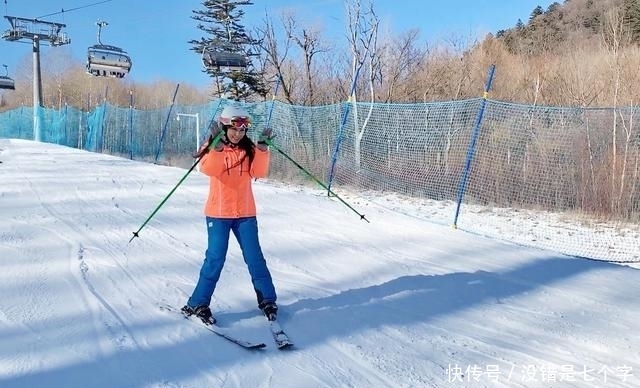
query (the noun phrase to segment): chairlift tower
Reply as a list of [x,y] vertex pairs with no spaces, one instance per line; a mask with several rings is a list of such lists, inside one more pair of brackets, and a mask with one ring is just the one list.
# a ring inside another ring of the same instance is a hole
[[40,64],[40,41],[48,42],[52,46],[59,46],[67,44],[71,42],[66,33],[61,30],[67,26],[64,24],[58,23],[12,16],[5,16],[12,27],[2,34],[2,38],[8,41],[31,41],[33,49],[33,97],[34,117],[33,124],[35,141],[41,141],[40,125],[38,112],[39,108],[43,106],[42,97],[42,86]]

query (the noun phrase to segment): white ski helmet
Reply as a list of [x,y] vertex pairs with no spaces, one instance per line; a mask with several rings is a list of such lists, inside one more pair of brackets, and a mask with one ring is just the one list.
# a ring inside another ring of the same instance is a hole
[[250,124],[251,119],[248,112],[242,108],[234,105],[229,105],[224,108],[220,114],[218,120],[220,124],[227,126],[232,125],[232,120],[236,118],[240,118],[245,120]]

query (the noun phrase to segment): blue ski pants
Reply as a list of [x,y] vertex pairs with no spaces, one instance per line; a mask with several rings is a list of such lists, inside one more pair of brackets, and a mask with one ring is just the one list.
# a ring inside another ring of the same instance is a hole
[[244,260],[248,268],[257,298],[258,304],[265,302],[275,302],[277,298],[271,275],[267,267],[259,242],[257,221],[256,217],[247,217],[232,219],[206,217],[208,236],[208,245],[200,272],[197,284],[187,304],[193,308],[203,305],[209,306],[211,299],[225,262],[230,236],[230,231],[232,231],[241,249]]

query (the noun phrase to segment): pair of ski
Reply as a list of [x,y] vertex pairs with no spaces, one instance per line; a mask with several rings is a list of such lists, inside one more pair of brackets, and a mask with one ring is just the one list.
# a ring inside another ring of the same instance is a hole
[[[238,337],[232,333],[227,328],[214,324],[212,325],[206,324],[199,318],[195,316],[187,316],[180,311],[179,312],[180,314],[192,322],[198,324],[219,336],[246,349],[261,349],[266,347],[266,343],[249,341]],[[269,328],[273,338],[276,347],[281,350],[289,348],[293,346],[293,344],[276,319],[272,321],[269,321]],[[163,306],[160,308],[172,311],[177,311],[170,306]]]

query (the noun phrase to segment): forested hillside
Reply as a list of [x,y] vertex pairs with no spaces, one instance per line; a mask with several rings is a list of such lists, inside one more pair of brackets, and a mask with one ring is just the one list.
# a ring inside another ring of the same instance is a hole
[[[407,30],[375,37],[376,44],[366,47],[369,57],[358,76],[357,100],[391,103],[455,100],[480,96],[491,63],[497,66],[491,98],[527,104],[588,107],[599,106],[633,106],[640,98],[638,72],[640,65],[640,0],[566,0],[562,4],[555,2],[545,9],[539,6],[532,10],[528,20],[514,20],[513,27],[480,37],[434,42],[421,34],[420,26],[409,26]],[[295,15],[271,15],[262,25],[245,27],[261,38],[258,43],[256,62],[266,80],[282,79],[278,99],[292,104],[313,106],[336,102],[348,95],[353,76],[353,46],[359,42],[346,37],[344,42],[331,42],[323,31],[310,29],[297,21]],[[44,56],[42,66],[44,105],[50,109],[68,105],[89,110],[106,99],[110,104],[128,107],[133,96],[135,108],[152,109],[167,106],[176,84],[161,80],[147,85],[128,80],[95,79],[88,83],[83,63],[73,59],[65,48],[59,48]],[[16,90],[4,93],[0,103],[0,112],[32,104],[32,73],[29,58],[25,56],[25,64],[16,75]],[[381,23],[372,1],[369,8],[354,8],[360,2],[351,2],[350,15],[345,31],[352,30],[365,40],[378,29],[366,29]],[[214,97],[213,88],[181,84],[177,104],[201,104]]]

